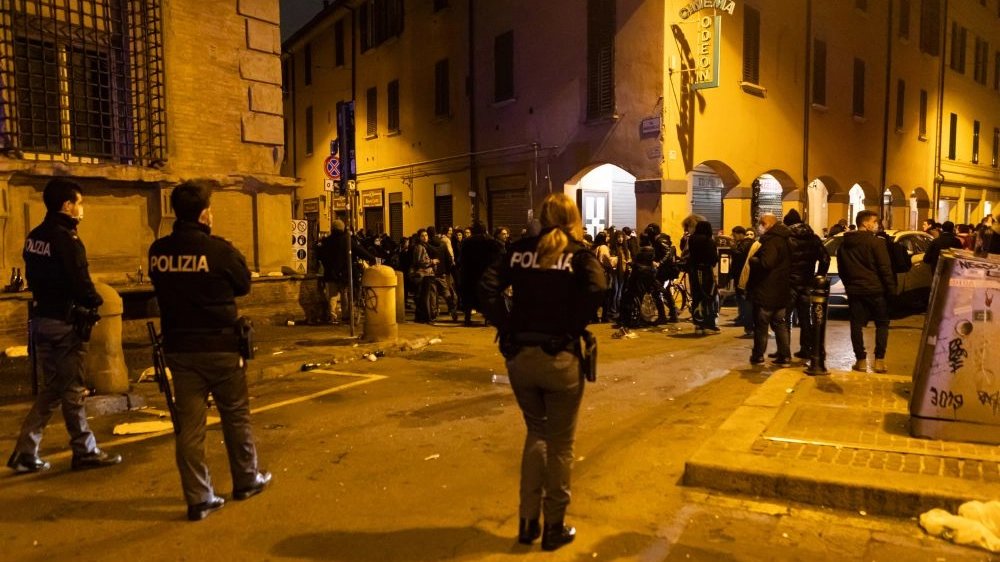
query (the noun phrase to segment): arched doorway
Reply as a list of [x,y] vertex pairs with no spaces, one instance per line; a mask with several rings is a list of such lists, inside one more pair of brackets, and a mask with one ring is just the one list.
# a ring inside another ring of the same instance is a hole
[[783,189],[779,181],[773,176],[769,174],[763,174],[754,180],[751,193],[752,223],[755,228],[759,223],[760,215],[769,213],[781,218],[784,214],[782,207]]
[[854,224],[858,212],[865,209],[865,193],[863,188],[858,184],[854,184],[849,192],[848,218],[849,224]]
[[635,176],[614,164],[601,164],[583,171],[565,185],[565,193],[575,197],[583,217],[585,231],[593,236],[611,226],[615,226],[618,230],[626,226],[636,229],[636,216]]
[[913,230],[920,230],[924,219],[929,218],[930,202],[927,192],[923,188],[917,187],[911,191],[909,199],[909,228]]

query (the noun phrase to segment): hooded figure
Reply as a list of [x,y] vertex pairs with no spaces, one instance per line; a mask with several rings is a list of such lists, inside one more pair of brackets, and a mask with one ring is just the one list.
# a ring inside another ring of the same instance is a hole
[[805,358],[810,357],[814,341],[814,332],[810,314],[810,292],[814,285],[814,280],[817,275],[826,276],[830,263],[830,257],[821,241],[808,224],[803,223],[797,210],[792,208],[784,217],[783,222],[789,228],[790,236],[788,241],[791,261],[789,280],[791,286],[788,306],[786,312],[786,325],[790,331],[792,328],[791,315],[794,310],[799,320],[800,331],[799,338],[799,350],[794,354],[798,357]]

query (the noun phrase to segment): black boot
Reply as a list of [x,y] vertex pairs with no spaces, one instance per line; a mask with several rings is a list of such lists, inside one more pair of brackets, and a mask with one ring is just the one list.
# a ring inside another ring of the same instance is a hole
[[541,545],[543,550],[549,551],[553,551],[574,541],[576,532],[574,527],[566,526],[561,522],[557,524],[552,524],[546,523],[544,527],[544,531]]
[[535,540],[541,536],[541,527],[538,518],[530,519],[521,518],[519,524],[518,543],[529,545]]

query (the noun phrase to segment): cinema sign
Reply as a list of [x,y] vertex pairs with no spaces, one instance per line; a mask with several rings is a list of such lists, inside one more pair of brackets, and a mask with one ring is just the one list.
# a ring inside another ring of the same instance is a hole
[[[720,70],[721,22],[721,15],[703,15],[698,17],[694,56],[695,65],[692,89],[702,89],[718,87]],[[684,6],[680,11],[681,19],[687,19],[702,10],[711,9],[717,13],[724,12],[733,15],[735,8],[735,0],[696,0]]]

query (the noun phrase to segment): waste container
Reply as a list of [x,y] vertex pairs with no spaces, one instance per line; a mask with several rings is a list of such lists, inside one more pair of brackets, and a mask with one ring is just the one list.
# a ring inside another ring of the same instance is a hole
[[945,251],[941,253],[931,290],[931,295],[913,375],[913,389],[910,406],[912,436],[938,439],[1000,444],[1000,354],[998,316],[992,307],[995,296],[1000,296],[1000,255],[977,256],[965,250]]
[[398,334],[396,296],[397,276],[395,271],[390,267],[382,265],[376,265],[365,269],[362,278],[362,290],[364,294],[365,311],[364,318],[364,339],[368,341],[396,341]]

